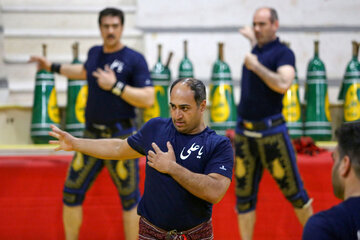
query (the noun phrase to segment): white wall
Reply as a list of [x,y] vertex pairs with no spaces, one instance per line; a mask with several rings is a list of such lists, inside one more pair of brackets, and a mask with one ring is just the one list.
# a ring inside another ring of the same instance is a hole
[[4,51],[3,43],[4,45],[3,38],[3,22],[2,15],[0,15],[0,104],[4,102],[5,102],[8,97],[8,84],[5,73],[5,69],[3,61]]
[[[249,44],[238,32],[238,28],[247,25],[251,25],[254,11],[263,4],[277,9],[280,21],[280,29],[278,35],[280,39],[290,42],[291,47],[295,53],[297,60],[296,64],[301,84],[305,80],[307,65],[313,54],[313,40],[320,40],[320,57],[325,62],[330,89],[330,103],[337,103],[337,92],[347,64],[351,57],[351,40],[360,41],[360,21],[359,17],[360,1],[356,0],[291,0],[287,1],[279,0],[270,0],[265,2],[245,0],[200,0],[196,1],[186,0],[180,1],[138,0],[138,9],[136,25],[145,33],[145,54],[151,67],[155,64],[157,57],[156,47],[159,43],[163,44],[163,60],[164,62],[169,51],[175,51],[171,67],[172,72],[175,77],[178,71],[178,65],[182,57],[182,40],[187,39],[189,43],[189,56],[194,65],[196,77],[205,80],[209,80],[212,67],[217,55],[217,42],[221,41],[225,43],[225,60],[230,65],[234,80],[239,82],[241,74],[241,67],[245,53],[251,50]],[[238,95],[234,98],[239,99]]]
[[[95,44],[101,44],[102,42],[98,29],[98,11],[108,6],[116,6],[122,8],[126,14],[125,30],[122,40],[129,46],[139,50],[143,47],[141,32],[135,29],[136,0],[87,0],[60,0],[54,1],[50,0],[0,0],[0,30],[0,56],[0,81],[5,74],[8,84],[8,88],[5,95],[0,90],[0,144],[31,144],[30,128],[35,80],[36,65],[27,63],[31,55],[42,55],[41,44],[47,43],[47,55],[50,60],[67,63],[72,61],[72,44],[77,40],[80,44],[80,59],[84,61],[89,48]],[[58,75],[55,77],[58,105],[62,107],[66,106],[67,79]]]
[[[6,101],[0,104],[25,106],[29,107],[32,106],[34,85],[36,69],[36,64],[29,64],[28,61],[31,55],[42,55],[42,43],[47,44],[47,56],[49,60],[64,63],[68,63],[72,61],[72,45],[75,41],[79,42],[80,61],[85,61],[87,52],[91,46],[101,44],[102,42],[98,27],[98,12],[102,9],[109,6],[115,6],[123,9],[125,16],[125,29],[123,35],[123,41],[129,46],[139,50],[143,47],[141,32],[134,28],[135,23],[136,5],[135,0],[106,0],[101,1],[93,0],[88,1],[74,0],[69,1],[61,0],[57,1],[37,0],[3,0],[0,10],[1,17],[3,18],[3,42],[0,38],[0,42],[3,47],[3,53],[0,58],[5,62],[3,71],[8,77],[10,94]],[[61,107],[66,105],[67,78],[56,75],[56,86],[58,94],[58,103]]]
[[357,0],[273,0],[262,1],[242,0],[195,0],[170,1],[158,0],[138,0],[138,25],[142,27],[194,27],[199,26],[208,27],[239,26],[251,23],[253,13],[258,7],[265,6],[273,7],[278,11],[280,22],[282,26],[335,26],[339,25],[348,26],[358,25],[358,12],[360,8],[360,2]]
[[[244,0],[117,0],[60,0],[56,1],[42,0],[0,0],[0,37],[0,78],[6,78],[9,83],[8,97],[0,93],[0,129],[6,129],[7,136],[0,133],[0,144],[8,143],[30,143],[29,126],[34,86],[35,65],[26,63],[31,54],[41,54],[41,43],[48,43],[48,57],[54,61],[67,62],[71,61],[71,44],[76,41],[80,41],[80,59],[85,61],[87,49],[94,44],[102,43],[97,27],[98,11],[107,6],[116,6],[125,10],[126,22],[123,40],[127,45],[143,53],[152,69],[157,59],[157,44],[163,44],[163,63],[170,51],[175,52],[170,66],[174,79],[178,73],[178,65],[183,55],[183,40],[188,40],[189,56],[193,63],[196,77],[209,82],[213,63],[217,56],[217,42],[225,42],[224,54],[226,62],[230,65],[236,86],[234,100],[239,101],[239,84],[243,59],[246,52],[250,51],[249,43],[238,33],[238,28],[251,24],[254,10],[264,4],[277,9],[280,20],[279,35],[281,39],[289,42],[297,57],[297,67],[300,80],[305,81],[307,63],[313,55],[313,40],[320,40],[320,56],[326,66],[330,90],[330,102],[335,105],[340,83],[346,66],[351,57],[351,40],[360,41],[360,0],[273,0],[262,1]],[[59,106],[66,106],[66,78],[56,76]]]

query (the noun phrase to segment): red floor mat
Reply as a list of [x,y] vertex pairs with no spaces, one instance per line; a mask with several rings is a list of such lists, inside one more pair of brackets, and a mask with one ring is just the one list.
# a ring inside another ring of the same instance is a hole
[[[61,201],[63,183],[71,156],[0,156],[0,239],[53,239],[64,239],[62,220],[62,199]],[[80,240],[115,239],[124,239],[122,231],[122,213],[120,203],[107,171],[102,171],[89,193],[84,203],[84,220],[80,235]],[[265,172],[260,187],[257,215],[254,240],[271,239],[301,239],[301,233],[302,229],[296,218],[291,206],[283,197],[268,173]],[[306,187],[314,201],[314,208],[316,212],[330,207],[339,202],[332,194],[331,179],[331,160],[329,151],[314,157],[299,156],[298,164]],[[240,239],[238,232],[236,219],[234,186],[232,182],[229,190],[223,200],[214,207],[213,219],[215,239],[231,240]],[[144,158],[141,162],[141,178],[144,179]]]

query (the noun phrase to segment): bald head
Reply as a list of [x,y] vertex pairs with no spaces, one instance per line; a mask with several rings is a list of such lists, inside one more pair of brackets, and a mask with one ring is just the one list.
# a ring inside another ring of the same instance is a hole
[[274,8],[267,7],[264,7],[257,9],[255,13],[256,14],[258,12],[262,12],[260,13],[267,15],[271,23],[275,23],[274,22],[279,20],[277,12]]
[[170,95],[174,86],[180,83],[187,85],[194,93],[194,98],[198,106],[206,99],[206,90],[205,86],[202,81],[198,80],[194,78],[180,78],[182,79],[177,79],[177,80],[173,82],[170,88]]
[[266,44],[276,39],[276,33],[278,29],[279,25],[278,17],[275,9],[266,7],[264,7],[256,10],[253,19],[253,28],[259,47],[261,47]]

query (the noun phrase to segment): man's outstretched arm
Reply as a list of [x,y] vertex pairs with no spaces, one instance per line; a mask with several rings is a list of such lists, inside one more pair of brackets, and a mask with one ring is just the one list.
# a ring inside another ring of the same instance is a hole
[[61,150],[68,151],[76,151],[84,153],[84,154],[93,156],[100,159],[120,160],[124,160],[138,158],[144,155],[139,153],[129,146],[126,139],[93,139],[77,138],[53,125],[50,126],[52,130],[49,135],[59,140],[50,140],[49,143],[52,144],[56,144],[60,145],[54,150],[57,151]]
[[[60,70],[59,74],[60,74],[67,77],[68,78],[82,80],[86,80],[86,71],[83,64],[61,64]],[[47,59],[45,57],[39,56],[31,56],[29,62],[36,62],[38,65],[38,70],[43,69],[49,71],[51,71],[51,67],[52,63]]]

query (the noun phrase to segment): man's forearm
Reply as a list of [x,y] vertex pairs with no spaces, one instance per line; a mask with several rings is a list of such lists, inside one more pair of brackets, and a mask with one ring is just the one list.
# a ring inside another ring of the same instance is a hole
[[133,106],[141,108],[151,107],[154,103],[155,95],[154,91],[154,87],[150,87],[138,88],[127,85],[126,86],[121,96],[124,100]]
[[209,175],[194,173],[178,164],[174,163],[175,164],[171,171],[170,176],[189,192],[197,197],[207,201],[214,204],[218,202],[222,199],[226,192],[230,184],[230,179],[227,178],[218,174],[211,174]]
[[87,155],[89,155],[93,156],[97,158],[109,159],[113,159],[118,157],[118,154],[116,150],[121,146],[121,141],[123,141],[124,140],[116,139],[92,139],[76,138],[76,139],[72,144],[75,152],[76,151],[81,152]]
[[70,79],[82,80],[86,80],[86,71],[84,68],[83,64],[61,64],[60,70],[60,74],[65,76]]
[[81,152],[87,155],[93,156],[100,159],[119,160],[123,160],[137,158],[143,156],[132,149],[129,149],[129,145],[127,144],[127,140],[117,139],[89,139],[77,138],[73,143],[73,147],[75,151]]
[[290,82],[285,80],[279,73],[271,71],[260,63],[256,65],[252,71],[261,78],[264,83],[270,88],[276,92],[283,94],[285,93],[291,84],[291,80]]

